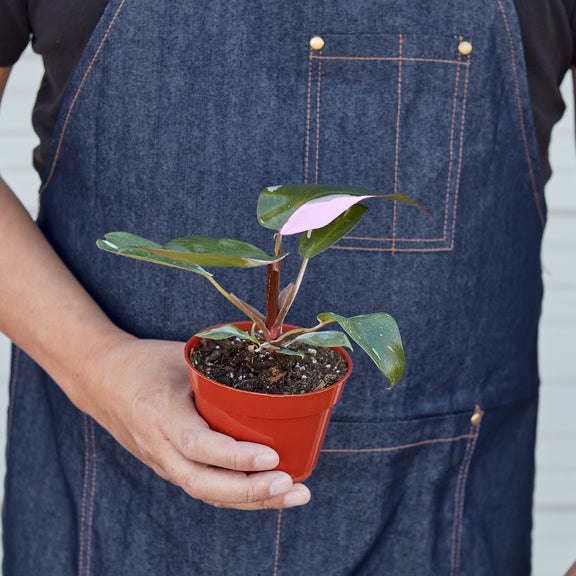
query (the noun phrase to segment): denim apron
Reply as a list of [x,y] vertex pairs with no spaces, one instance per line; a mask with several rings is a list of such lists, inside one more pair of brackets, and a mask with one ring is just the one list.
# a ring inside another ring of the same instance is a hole
[[[160,242],[190,234],[238,238],[271,250],[273,239],[255,220],[257,194],[264,186],[300,182],[357,184],[385,193],[406,192],[430,212],[431,218],[410,207],[377,201],[353,234],[312,262],[290,323],[312,325],[318,312],[333,311],[345,316],[387,310],[399,320],[408,364],[404,380],[391,391],[363,352],[354,353],[355,370],[334,413],[317,468],[307,482],[313,494],[311,504],[294,510],[246,512],[218,509],[194,500],[140,463],[88,416],[77,410],[43,371],[18,350],[14,351],[5,511],[5,569],[7,576],[317,575],[529,575],[535,428],[538,386],[536,346],[542,289],[539,257],[545,207],[518,24],[511,0],[445,0],[428,3],[393,0],[329,0],[176,2],[153,0],[111,0],[81,59],[61,111],[42,188],[39,225],[61,257],[115,323],[139,337],[187,340],[196,330],[241,317],[202,277],[97,251],[95,241],[108,231],[127,230]],[[263,271],[216,270],[218,282],[257,306],[263,306]],[[295,275],[299,257],[285,265],[284,280]],[[325,40],[320,51],[309,46],[313,34]],[[296,254],[297,246],[288,239],[285,247]]]

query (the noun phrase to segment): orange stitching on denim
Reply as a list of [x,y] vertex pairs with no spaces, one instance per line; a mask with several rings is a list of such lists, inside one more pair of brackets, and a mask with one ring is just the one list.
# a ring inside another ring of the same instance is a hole
[[[461,494],[459,515],[460,519],[457,537],[457,546],[456,567],[455,565],[456,572],[459,572],[461,553],[462,536],[463,526],[463,519],[465,496],[465,490],[470,467],[475,450],[480,430],[481,423],[477,423],[471,448],[467,465],[461,487]],[[474,411],[482,416],[484,413],[477,405]]]
[[469,61],[451,60],[438,59],[418,58],[394,57],[358,57],[336,56],[323,56],[311,55],[311,58],[322,60],[337,60],[360,61],[399,61],[397,60],[408,62],[428,62],[450,64],[461,66],[469,66]]
[[320,127],[320,99],[321,77],[321,60],[319,61],[318,70],[317,92],[316,113],[316,138],[315,171],[315,184],[319,183],[318,182],[319,170],[319,149]]
[[[443,236],[439,238],[397,238],[396,233],[396,201],[394,211],[393,236],[389,238],[346,236],[343,240],[379,242],[392,242],[392,246],[385,248],[342,246],[333,246],[331,249],[387,252],[426,252],[449,251],[453,250],[457,213],[456,209],[458,197],[463,153],[463,137],[470,62],[469,58],[463,62],[459,54],[458,61],[453,62],[466,66],[466,72],[461,113],[461,119],[459,153],[459,159],[456,184],[455,189],[451,243],[449,247],[439,248],[398,248],[398,243],[410,242],[437,243],[446,241],[448,229],[450,198],[450,189],[452,178],[452,172],[454,156],[454,130],[456,122],[457,112],[458,93],[460,88],[460,68],[457,69],[454,94],[450,136],[450,155],[448,179],[446,190],[445,213]],[[396,167],[395,168],[395,193],[397,184]],[[395,60],[412,60],[403,57]],[[346,59],[356,59],[346,57]]]
[[452,529],[450,563],[450,576],[454,576],[457,532],[459,507],[460,489],[467,461],[472,439],[467,442],[464,456],[461,463],[459,472],[458,474],[454,496],[453,523]]
[[90,576],[91,547],[92,539],[92,527],[94,504],[94,499],[96,482],[97,464],[96,451],[95,428],[94,420],[90,419],[91,426],[92,448],[92,461],[93,459],[92,478],[89,513],[88,520],[88,536],[87,549],[86,572],[86,576]]
[[[450,251],[454,250],[452,246],[448,247],[430,248],[395,248],[395,252],[429,252]],[[331,249],[343,250],[360,251],[388,252],[390,252],[392,248],[378,248],[364,247],[342,246],[332,246]]]
[[391,238],[359,237],[348,236],[343,239],[348,240],[357,240],[381,242],[385,241],[389,241],[393,242],[393,246],[389,248],[355,247],[351,246],[333,246],[332,249],[387,252],[426,252],[449,251],[453,250],[454,246],[457,214],[457,206],[459,194],[460,182],[463,154],[463,140],[469,73],[469,68],[467,66],[464,85],[459,140],[459,157],[454,201],[452,225],[452,234],[450,246],[445,248],[397,248],[397,242],[443,242],[446,238],[447,234],[449,195],[453,158],[453,135],[456,113],[457,94],[459,86],[459,68],[457,72],[451,128],[449,174],[448,178],[444,227],[444,236],[440,238],[428,239],[430,238],[399,238],[395,237]]
[[461,463],[457,479],[454,498],[453,521],[451,543],[450,566],[450,576],[453,576],[455,563],[456,549],[456,538],[458,523],[459,506],[461,490],[461,486],[465,468],[467,463],[471,444],[471,439],[467,442],[464,456]]
[[56,152],[52,163],[50,172],[44,184],[39,191],[39,195],[45,190],[52,178],[59,157],[64,136],[66,132],[72,111],[74,108],[80,93],[84,85],[88,75],[92,69],[95,62],[116,20],[119,13],[127,0],[122,0],[113,17],[84,75],[69,107],[58,143]]
[[456,181],[455,193],[452,224],[452,237],[450,246],[450,250],[454,248],[457,213],[457,208],[459,196],[461,171],[463,160],[463,144],[465,120],[466,112],[467,94],[469,75],[469,68],[467,68],[465,77],[461,121],[459,151],[459,162]]
[[85,451],[85,455],[84,478],[82,496],[80,528],[80,538],[79,561],[79,575],[81,575],[82,571],[84,556],[84,529],[85,523],[86,501],[87,490],[89,470],[89,462],[90,458],[89,449],[88,426],[88,418],[87,414],[84,414],[84,429]]
[[[402,83],[402,47],[403,39],[401,33],[399,36],[399,48],[398,71],[398,81],[397,96],[398,94],[397,107],[396,132],[395,139],[395,155],[394,178],[394,194],[396,194],[398,190],[398,175],[399,153],[399,143],[400,121],[401,105]],[[393,207],[393,211],[392,252],[394,254],[396,235],[397,211],[397,202],[394,200]]]
[[[476,426],[471,425],[470,434],[470,440],[467,442],[465,454],[461,464],[457,480],[454,501],[453,525],[451,543],[450,576],[456,576],[459,571],[462,534],[465,491],[471,461],[475,450],[476,444],[480,429],[480,423]],[[482,415],[483,411],[477,406],[474,412]]]
[[[427,252],[450,251],[454,249],[454,243],[457,212],[456,208],[458,197],[463,154],[463,134],[470,62],[470,57],[463,61],[460,53],[457,60],[451,60],[420,58],[407,58],[402,55],[403,36],[399,34],[399,55],[395,57],[363,57],[341,56],[325,56],[321,54],[310,53],[310,60],[316,59],[319,63],[317,102],[316,116],[317,120],[316,133],[316,183],[318,179],[319,138],[320,126],[320,85],[321,81],[320,68],[322,60],[367,61],[395,61],[399,62],[398,85],[398,104],[396,128],[396,142],[394,176],[394,193],[398,193],[399,149],[399,143],[402,79],[402,61],[431,62],[454,64],[458,66],[456,74],[451,122],[449,156],[448,178],[446,186],[446,191],[443,230],[443,236],[438,238],[400,238],[396,235],[398,214],[397,209],[397,202],[394,202],[393,229],[391,238],[384,238],[347,236],[343,240],[382,242],[391,242],[391,247],[383,248],[344,246],[333,246],[332,249],[389,252]],[[452,236],[450,246],[438,248],[398,248],[398,244],[414,242],[423,243],[441,243],[447,241],[450,201],[450,196],[454,165],[454,138],[458,107],[458,95],[460,88],[460,66],[466,66],[466,79],[463,91],[458,171],[455,189],[452,225]],[[306,159],[305,167],[307,183],[308,171],[309,141],[311,106],[311,82],[312,70],[310,66],[309,75]]]
[[275,550],[274,569],[273,576],[277,576],[278,570],[279,553],[280,541],[281,528],[282,518],[282,508],[278,512],[277,526],[276,537],[276,546]]
[[[455,88],[454,95],[450,135],[449,158],[449,163],[448,180],[446,189],[445,210],[445,216],[443,234],[443,240],[446,238],[447,232],[448,215],[450,191],[452,174],[454,139],[454,131],[456,115],[457,98],[459,83],[459,78],[460,68],[458,68],[456,75]],[[462,42],[462,36],[458,41]]]
[[538,190],[535,179],[534,171],[532,163],[526,131],[519,86],[515,58],[515,54],[512,35],[509,26],[507,17],[502,4],[501,0],[498,0],[499,7],[503,18],[507,33],[510,49],[515,89],[515,93],[519,116],[526,158],[529,166],[529,171],[533,193],[541,223],[544,227],[545,220],[538,195]]
[[310,131],[311,109],[311,92],[312,70],[312,56],[310,53],[309,62],[308,84],[307,101],[306,131],[305,165],[304,183],[308,183],[309,156],[310,140]]
[[470,439],[473,435],[469,433],[455,437],[447,438],[441,438],[431,439],[409,444],[398,446],[381,448],[359,449],[322,449],[321,453],[376,453],[389,452],[431,444],[451,442],[458,441],[464,439]]
[[[396,240],[403,242],[440,242],[445,240],[445,237],[441,237],[439,238],[399,238]],[[345,239],[350,240],[355,240],[376,241],[380,242],[385,241],[392,241],[393,238],[367,237],[346,236]]]

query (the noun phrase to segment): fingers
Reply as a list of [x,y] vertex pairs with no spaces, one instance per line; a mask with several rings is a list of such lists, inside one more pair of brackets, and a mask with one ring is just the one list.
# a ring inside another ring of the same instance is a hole
[[271,471],[248,474],[242,472],[213,467],[186,459],[173,447],[167,442],[163,451],[165,460],[162,464],[163,471],[161,475],[166,477],[186,491],[190,496],[215,506],[251,510],[270,508],[286,508],[306,504],[310,498],[309,490],[301,484],[294,485],[289,475],[280,471]]
[[272,449],[262,445],[245,442],[237,441],[225,435],[213,431],[208,428],[193,428],[188,426],[183,428],[177,438],[172,440],[174,444],[184,457],[190,460],[213,466],[230,470],[247,472],[271,470],[275,468],[279,462],[278,454]]
[[237,441],[228,436],[211,430],[197,412],[190,394],[185,398],[181,398],[170,409],[172,417],[161,425],[166,436],[186,459],[197,462],[230,470],[250,472],[257,471],[272,470],[279,464],[278,454],[272,449],[263,445],[247,442]]
[[303,484],[295,484],[291,490],[284,495],[278,497],[272,498],[257,502],[245,503],[224,503],[216,501],[206,501],[206,503],[217,507],[222,507],[233,508],[241,510],[283,509],[304,505],[308,503],[310,499],[310,492]]

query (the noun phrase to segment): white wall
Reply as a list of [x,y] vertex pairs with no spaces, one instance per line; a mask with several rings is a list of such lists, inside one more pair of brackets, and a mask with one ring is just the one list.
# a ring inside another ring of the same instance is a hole
[[[574,149],[574,105],[571,93],[571,79],[567,79],[563,87],[569,110],[554,132],[551,153],[554,175],[548,187],[549,220],[545,236],[543,259],[546,291],[543,312],[540,355],[542,379],[541,408],[537,452],[537,483],[535,507],[534,556],[534,575],[539,576],[560,576],[576,558],[576,367],[572,354],[576,354],[576,155]],[[41,64],[36,56],[28,51],[15,68],[8,84],[0,115],[0,172],[21,198],[32,214],[36,212],[38,179],[31,167],[31,151],[36,141],[28,120],[41,73]],[[9,344],[0,333],[0,446],[5,443]],[[0,460],[0,472],[3,476],[5,462],[3,456]],[[4,486],[0,482],[0,496]]]
[[576,559],[576,365],[575,361],[576,347],[576,154],[574,144],[574,102],[572,90],[572,79],[569,75],[562,86],[568,109],[562,120],[554,129],[551,148],[551,157],[554,174],[546,190],[549,215],[544,241],[542,262],[544,270],[545,294],[540,336],[540,361],[542,381],[537,450],[537,470],[535,503],[534,560],[536,576],[560,576]]

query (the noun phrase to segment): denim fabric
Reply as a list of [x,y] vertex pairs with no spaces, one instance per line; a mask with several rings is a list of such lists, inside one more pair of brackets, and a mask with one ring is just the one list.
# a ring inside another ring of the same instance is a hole
[[[318,466],[309,481],[314,500],[302,509],[249,513],[215,509],[192,500],[126,453],[104,430],[70,404],[55,384],[23,354],[16,353],[12,392],[5,524],[6,576],[39,574],[80,575],[341,575],[525,575],[529,573],[533,455],[538,385],[536,346],[542,288],[539,257],[545,207],[518,25],[511,0],[417,3],[394,0],[258,2],[215,0],[209,4],[111,0],[82,58],[62,109],[43,183],[39,223],[50,242],[113,321],[138,336],[185,340],[203,327],[240,317],[202,277],[99,253],[94,241],[108,231],[127,230],[161,242],[188,234],[238,238],[271,249],[272,235],[259,227],[254,216],[258,191],[265,186],[293,182],[349,183],[409,195],[431,212],[431,219],[405,205],[372,201],[371,212],[349,237],[311,263],[290,323],[310,325],[318,312],[331,311],[346,315],[388,310],[399,320],[407,356],[406,378],[391,392],[364,353],[354,353],[355,369],[335,410]],[[263,270],[217,270],[218,281],[253,304],[262,306]],[[326,41],[322,51],[310,50],[309,38],[318,33]],[[298,257],[285,265],[285,279],[294,277]],[[470,425],[476,405],[484,412],[480,426]],[[472,43],[470,55],[458,51],[462,39]]]

